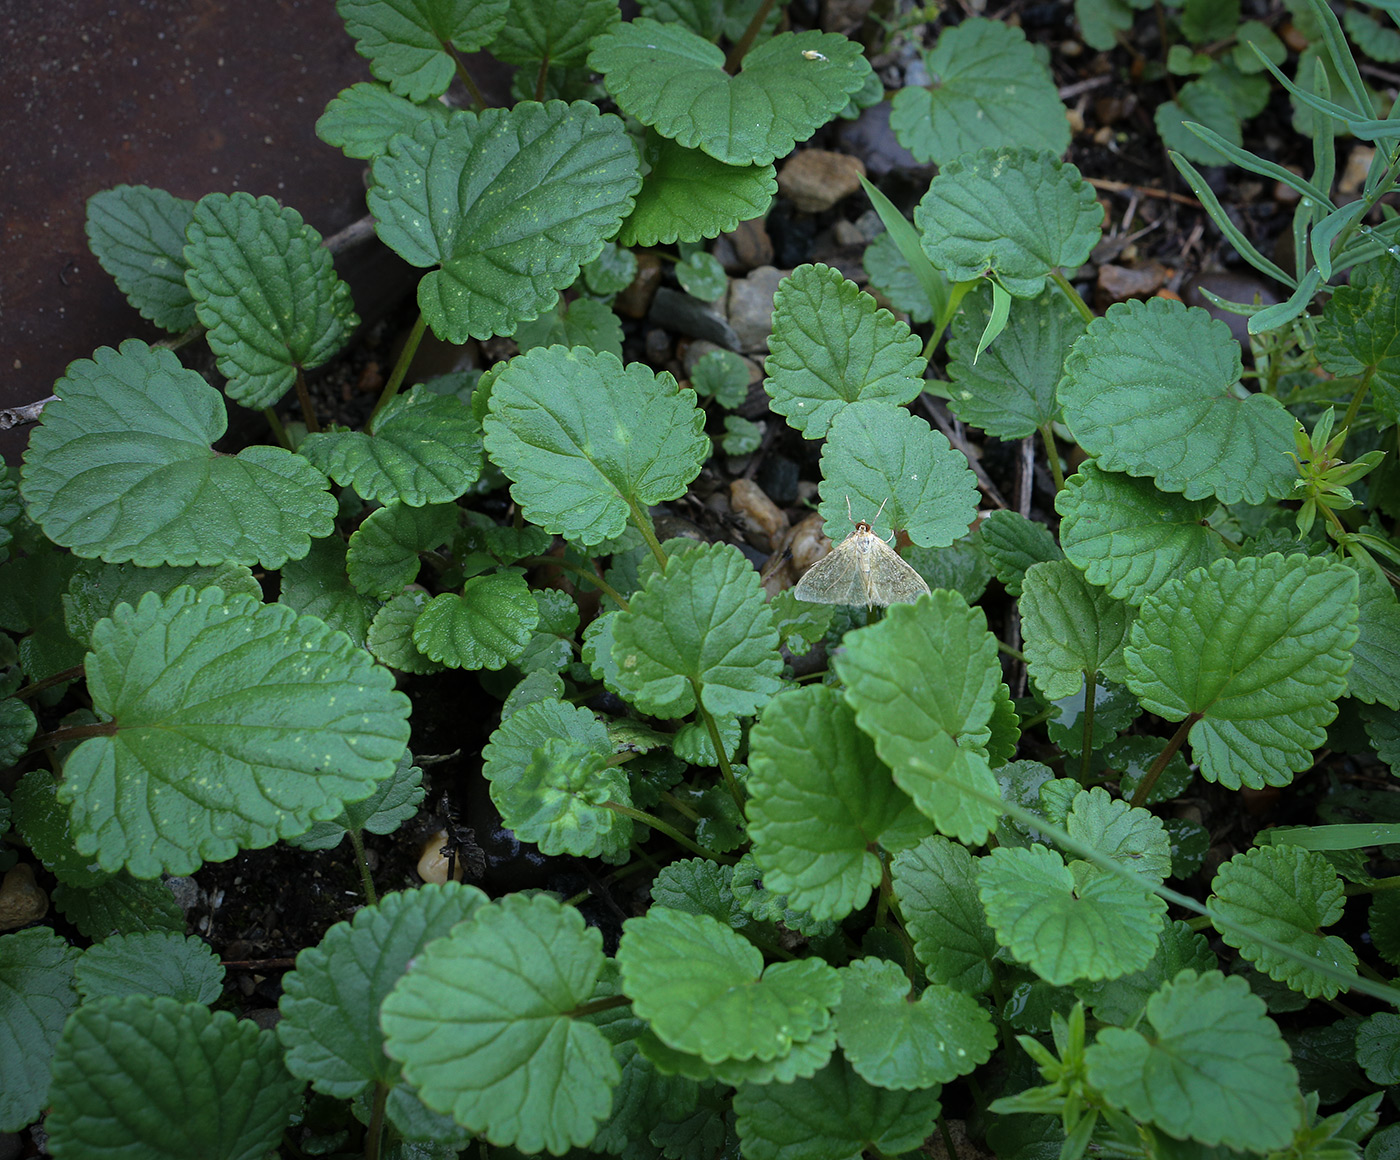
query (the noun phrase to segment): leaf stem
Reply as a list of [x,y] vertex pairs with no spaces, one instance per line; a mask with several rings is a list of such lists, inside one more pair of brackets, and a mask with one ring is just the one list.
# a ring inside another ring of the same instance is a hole
[[627,995],[621,994],[588,1001],[579,1005],[566,1013],[572,1018],[577,1018],[630,1005],[632,1001]]
[[65,726],[37,736],[33,740],[26,753],[33,753],[55,746],[82,741],[90,738],[116,735],[118,728],[116,720],[77,726]]
[[408,371],[426,329],[426,321],[421,311],[400,353],[399,358],[369,419],[365,426],[365,434],[372,434],[375,421],[383,410],[395,396]]
[[356,862],[360,872],[363,887],[368,905],[373,906],[377,904],[377,892],[374,885],[368,862],[361,832],[356,829],[349,829],[347,833],[354,852]]
[[715,750],[722,777],[742,815],[744,804],[743,795],[738,785],[723,746],[718,727],[711,713],[706,709],[701,700],[701,690],[698,682],[692,679],[691,683],[696,702],[697,710],[705,724]]
[[725,70],[732,75],[739,70],[743,58],[751,48],[760,32],[773,6],[773,0],[762,0],[741,37],[733,46],[727,56],[725,63]]
[[82,678],[85,672],[83,665],[77,665],[32,683],[17,690],[13,696],[21,700],[29,699],[44,689]]
[[1340,430],[1349,430],[1353,423],[1364,399],[1367,395],[1374,367],[1366,372],[1360,385],[1355,392],[1339,425]]
[[1201,717],[1201,713],[1192,713],[1185,718],[1163,750],[1154,761],[1135,790],[1129,806],[1142,807],[1156,782],[1170,760],[1182,747],[1190,730]]
[[958,1155],[944,1116],[940,1115],[936,1121],[944,1144],[945,1152],[949,1160],[958,1160]]
[[1062,272],[1056,270],[1050,274],[1051,279],[1065,296],[1069,303],[1080,315],[1086,324],[1091,323],[1095,317],[1092,311]]
[[1040,426],[1039,430],[1045,446],[1049,467],[1057,496],[1064,488],[1064,480],[1053,430],[1052,424],[1048,421]]
[[1085,689],[1086,693],[1083,720],[1081,766],[1078,780],[1081,786],[1087,786],[1089,781],[1094,719],[1096,705],[1097,679],[1097,672],[1085,672]]
[[316,433],[320,431],[319,424],[302,368],[299,364],[296,368],[295,383],[295,388],[305,425],[308,433]]
[[366,1129],[365,1146],[365,1160],[376,1160],[382,1153],[386,1106],[389,1086],[382,1082],[376,1082],[371,1103],[371,1117]]
[[1026,659],[1023,652],[997,639],[997,644],[998,650],[1003,654],[1018,662],[1025,663]]
[[607,808],[641,823],[664,834],[689,851],[708,860],[723,864],[732,865],[738,860],[708,849],[694,842],[674,827],[654,816],[643,811],[611,801],[604,804]]
[[515,562],[526,567],[555,567],[580,577],[596,587],[615,602],[624,612],[629,606],[627,599],[601,577],[594,572],[574,562],[555,556],[528,556]]
[[667,556],[656,536],[649,517],[640,507],[633,498],[629,496],[626,501],[632,514],[633,521],[652,553],[660,569],[664,572],[667,564]]
[[266,420],[273,435],[279,446],[287,450],[292,450],[291,441],[280,419],[272,407],[267,407],[262,410]]
[[442,42],[442,47],[453,59],[455,73],[462,82],[472,100],[475,111],[480,112],[488,106],[484,95],[475,82],[467,68],[465,63],[453,45],[449,42]]

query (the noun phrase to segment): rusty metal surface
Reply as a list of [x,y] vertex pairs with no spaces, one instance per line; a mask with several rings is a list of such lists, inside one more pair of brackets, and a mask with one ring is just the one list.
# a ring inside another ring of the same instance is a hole
[[[212,191],[242,190],[276,197],[327,236],[365,214],[362,166],[314,137],[314,122],[339,89],[370,76],[329,0],[243,0],[239,3],[73,0],[44,5],[30,0],[0,0],[0,283],[0,409],[46,397],[69,362],[131,336],[154,340],[163,335],[131,308],[87,248],[84,232],[85,201],[91,194],[120,183],[153,185],[192,200]],[[0,432],[0,451],[11,465],[18,462],[28,429]]]

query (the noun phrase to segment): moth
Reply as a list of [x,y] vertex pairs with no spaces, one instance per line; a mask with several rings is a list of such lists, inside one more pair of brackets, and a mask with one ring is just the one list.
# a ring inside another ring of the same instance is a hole
[[[850,605],[885,606],[895,603],[911,602],[931,590],[916,570],[903,560],[889,543],[874,533],[870,522],[854,520],[847,497],[848,514],[856,528],[825,557],[812,566],[800,579],[794,589],[797,598],[808,602]],[[873,519],[878,520],[884,506],[883,502]]]

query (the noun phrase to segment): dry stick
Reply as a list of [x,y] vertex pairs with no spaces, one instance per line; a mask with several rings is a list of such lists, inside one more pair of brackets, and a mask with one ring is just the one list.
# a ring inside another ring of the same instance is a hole
[[982,468],[978,459],[961,433],[948,420],[927,394],[921,394],[918,401],[929,417],[954,447],[964,454],[978,481],[979,488],[994,506],[1004,509],[1010,507]]
[[1090,177],[1085,179],[1092,187],[1109,192],[1134,192],[1152,197],[1165,199],[1198,209],[1204,209],[1203,203],[1192,197],[1154,187]]

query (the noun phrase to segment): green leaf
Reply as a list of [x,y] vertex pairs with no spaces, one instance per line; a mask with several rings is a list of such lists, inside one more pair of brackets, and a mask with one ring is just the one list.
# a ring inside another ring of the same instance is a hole
[[1357,1060],[1373,1083],[1384,1085],[1393,1085],[1400,1082],[1400,1016],[1392,1012],[1377,1012],[1366,1019],[1357,1033]]
[[75,848],[70,812],[57,798],[57,781],[47,769],[33,769],[24,775],[12,792],[12,815],[14,828],[44,865],[60,882],[83,888],[95,887],[111,877],[110,873],[102,870],[92,859],[79,854]]
[[1079,22],[1083,39],[1090,47],[1102,52],[1110,50],[1117,44],[1116,33],[1128,32],[1133,26],[1133,11],[1128,0],[1075,0],[1075,15]]
[[581,68],[585,65],[589,48],[594,38],[611,29],[620,19],[619,7],[611,0],[512,0],[509,6],[509,17],[494,41],[489,46],[489,51],[496,60],[513,65],[530,65],[546,63],[555,68]]
[[1243,139],[1241,117],[1228,88],[1209,76],[1188,82],[1177,91],[1176,99],[1158,104],[1154,112],[1155,126],[1166,147],[1193,161],[1207,165],[1223,165],[1227,159],[1223,153],[1198,137],[1187,126],[1187,122],[1194,122],[1215,132],[1230,145],[1241,146]]
[[1077,841],[1143,875],[1163,882],[1171,870],[1170,844],[1162,822],[1145,809],[1129,806],[1127,802],[1112,798],[1101,785],[1077,792],[1064,821],[1065,830]]
[[737,456],[749,455],[758,450],[762,441],[763,427],[737,415],[725,415],[724,420],[725,434],[720,442],[726,455]]
[[301,1084],[286,1073],[275,1034],[226,1012],[162,997],[132,996],[82,1006],[67,1022],[54,1059],[51,1112],[45,1123],[54,1151],[71,1155],[138,1155],[155,1160],[186,1160],[191,1156],[214,1156],[252,1160],[275,1148],[300,1103]]
[[166,883],[159,880],[136,880],[123,871],[88,889],[60,884],[54,891],[54,906],[86,937],[100,939],[119,932],[130,933],[146,930],[161,930],[183,933],[186,927],[185,915]]
[[1059,393],[1066,421],[1079,444],[1105,469],[1152,477],[1160,488],[1195,500],[1213,495],[1223,503],[1258,502],[1289,495],[1295,475],[1292,419],[1274,397],[1256,393],[1240,398],[1234,391],[1241,372],[1239,346],[1224,323],[1213,319],[1204,311],[1162,298],[1116,304],[1090,324],[1069,355]]
[[539,620],[539,611],[523,578],[515,572],[504,572],[473,577],[466,582],[460,595],[446,592],[433,598],[422,612],[413,629],[413,643],[427,657],[451,667],[498,670],[519,657],[528,644]]
[[77,848],[111,871],[125,864],[137,876],[191,872],[204,860],[228,860],[239,848],[260,848],[338,814],[344,801],[364,797],[393,772],[408,740],[408,699],[392,689],[392,678],[342,635],[281,605],[260,605],[251,598],[183,587],[164,600],[148,593],[136,608],[124,604],[96,627],[86,669],[94,709],[112,724],[110,734],[83,741],[67,759],[58,800],[71,806]]
[[867,1085],[839,1055],[816,1075],[789,1083],[743,1084],[733,1100],[744,1157],[748,1160],[858,1160],[868,1149],[888,1157],[917,1149],[933,1132],[941,1110],[938,1086],[901,1093]]
[[[568,822],[568,809],[580,810],[583,825],[597,831],[585,835],[591,843],[596,837],[601,851],[604,837],[614,852],[619,835],[630,832],[630,825],[620,826],[621,816],[605,819],[593,813],[611,813],[597,804],[609,798],[630,805],[630,793],[611,776],[600,779],[596,801],[589,803],[586,774],[575,792],[552,783],[548,787],[550,803],[539,802],[547,780],[548,764],[560,760],[562,775],[581,770],[602,771],[615,751],[607,730],[588,709],[548,697],[522,706],[500,723],[482,752],[482,774],[490,784],[491,797],[503,814],[508,808],[533,827],[532,836],[519,835],[527,841],[548,841],[551,845],[576,842],[578,834],[573,834],[557,820]],[[533,795],[540,813],[530,820],[525,817]]]
[[1154,954],[1167,903],[1155,895],[1080,861],[1077,874],[1057,854],[1038,845],[1025,848],[998,847],[979,862],[979,894],[999,943],[1048,983],[1061,986],[1077,979],[1113,978],[1143,968]]
[[914,848],[897,852],[891,863],[893,887],[917,957],[931,982],[950,986],[977,995],[992,986],[992,965],[998,948],[977,893],[976,861],[965,847],[940,836],[929,836]]
[[777,650],[777,631],[753,566],[736,546],[712,543],[670,557],[664,573],[654,572],[613,624],[612,657],[624,695],[644,712],[663,717],[683,716],[694,710],[697,700],[710,714],[752,716],[779,690],[782,662]]
[[732,891],[733,867],[719,865],[704,859],[692,858],[673,862],[662,869],[652,883],[651,894],[653,905],[693,914],[705,914],[737,930],[752,923],[752,918],[737,904]]
[[1218,968],[1217,960],[1206,938],[1179,920],[1165,924],[1154,957],[1143,969],[1111,980],[1077,981],[1074,985],[1075,994],[1092,1008],[1097,1018],[1106,1023],[1129,1027],[1136,1023],[1154,993],[1164,984],[1174,979],[1181,970],[1188,968],[1200,973]]
[[727,409],[737,408],[746,401],[749,382],[749,365],[742,357],[731,351],[718,348],[705,354],[696,363],[691,372],[691,384],[699,395],[714,398],[719,405]]
[[[997,807],[961,791],[963,785],[996,799],[1000,796],[984,750],[1001,675],[995,645],[981,609],[972,609],[955,593],[940,591],[914,604],[893,605],[880,623],[848,635],[834,663],[861,729],[873,738],[878,756],[893,769],[895,781],[942,830],[967,843],[980,843],[997,821]],[[915,764],[927,762],[947,776],[935,779]]]
[[757,165],[729,165],[698,149],[688,149],[647,129],[641,146],[644,165],[648,167],[632,213],[623,224],[616,239],[624,246],[647,246],[691,243],[718,236],[766,213],[778,188],[773,163]]
[[1105,588],[1109,594],[1137,607],[1168,580],[1212,563],[1225,553],[1220,537],[1204,521],[1217,508],[1213,497],[1194,500],[1159,490],[1148,480],[1101,470],[1096,461],[1085,461],[1056,496],[1056,509],[1062,517],[1060,536],[1064,551],[1090,582]]
[[491,458],[514,482],[510,491],[527,521],[590,546],[622,533],[630,514],[636,520],[648,506],[681,496],[712,451],[693,391],[677,391],[669,374],[656,375],[639,362],[623,366],[615,356],[553,346],[535,350],[511,360],[495,377],[484,427],[486,447]]
[[93,359],[72,362],[30,439],[21,485],[30,514],[50,539],[80,556],[142,565],[256,563],[272,569],[307,553],[311,540],[331,534],[336,507],[323,476],[302,459],[280,448],[253,445],[235,456],[215,454],[210,447],[227,429],[224,400],[196,372],[183,368],[174,353],[128,339],[119,351],[99,347]]
[[877,958],[862,958],[842,968],[843,990],[836,1016],[838,1043],[857,1074],[874,1086],[898,1090],[918,1090],[949,1082],[988,1061],[997,1042],[990,1015],[976,999],[958,990],[938,984],[929,985],[914,999],[908,978],[896,964]]
[[524,102],[508,109],[455,113],[447,125],[429,123],[391,140],[387,152],[373,161],[368,203],[381,239],[414,267],[441,266],[420,279],[417,301],[436,336],[454,344],[513,332],[518,323],[538,316],[555,302],[559,290],[575,282],[581,266],[596,257],[630,211],[640,181],[636,152],[617,118],[602,115],[592,103]]
[[[19,644],[19,667],[32,679],[43,679],[82,663],[83,645],[70,636],[65,626],[61,595],[80,565],[79,560],[37,537],[28,554],[9,560],[0,570],[0,626],[11,631],[29,633]],[[0,641],[12,650],[12,643]],[[8,664],[13,664],[13,651]]]
[[[810,910],[816,919],[841,918],[865,905],[881,876],[881,861],[876,849],[887,829],[910,824],[911,803],[896,787],[868,737],[856,728],[854,713],[831,687],[808,686],[772,700],[751,732],[747,808],[753,853],[769,888],[788,895],[793,908]],[[814,752],[823,755],[819,763],[812,762]]]
[[740,935],[710,917],[656,907],[645,916],[626,921],[617,953],[624,991],[633,1001],[634,1014],[647,1020],[662,1043],[713,1063],[728,1059],[765,1061],[783,1057],[796,1045],[827,1028],[842,985],[836,971],[818,958],[764,965],[761,952]]
[[[1344,988],[1336,979],[1311,969],[1307,962],[1322,961],[1350,974],[1356,970],[1357,956],[1342,938],[1335,935],[1324,936],[1318,932],[1342,918],[1345,891],[1340,878],[1322,854],[1292,844],[1255,847],[1232,858],[1218,869],[1207,905],[1212,915],[1229,921],[1216,923],[1224,942],[1241,950],[1242,956],[1272,978],[1312,998],[1333,998]],[[1238,929],[1238,925],[1290,948],[1295,953],[1286,955],[1260,943]]]
[[177,333],[190,329],[196,322],[194,302],[185,281],[185,232],[193,214],[195,203],[152,187],[122,185],[91,195],[86,204],[86,234],[90,249],[139,313],[163,329]]
[[1374,395],[1375,404],[1392,424],[1400,417],[1400,273],[1392,260],[1358,264],[1354,269],[1349,284],[1337,287],[1324,307],[1317,325],[1316,355],[1321,365],[1335,376],[1356,378],[1368,384]]
[[469,409],[453,396],[439,395],[419,386],[394,398],[377,419],[373,433],[345,430],[311,433],[297,450],[341,486],[350,487],[365,501],[387,504],[397,501],[415,507],[446,502],[460,497],[482,472],[480,429]]
[[677,280],[685,292],[704,302],[712,302],[723,296],[728,286],[727,276],[719,262],[713,255],[703,251],[695,251],[675,266]]
[[631,807],[627,772],[609,765],[612,753],[610,744],[605,753],[589,743],[551,737],[533,751],[531,762],[522,775],[492,784],[492,799],[501,814],[503,824],[521,841],[532,842],[546,855],[569,854],[612,861],[625,860],[633,835],[633,821],[614,811],[613,806]]
[[[1350,43],[1364,48],[1365,54],[1373,60],[1382,63],[1400,63],[1400,33],[1395,28],[1382,25],[1373,17],[1358,9],[1348,9],[1343,15],[1343,20]],[[1281,64],[1284,58],[1282,54],[1274,63]]]
[[361,82],[341,91],[328,105],[315,126],[316,135],[327,144],[340,149],[349,157],[368,161],[384,153],[392,136],[400,132],[412,135],[422,121],[433,120],[446,124],[450,115],[450,108],[438,101],[416,104],[392,93],[382,85]]
[[1390,585],[1369,571],[1359,571],[1358,639],[1353,649],[1354,663],[1348,675],[1348,695],[1368,704],[1380,703],[1392,709],[1400,709],[1400,606]]
[[922,234],[922,245],[930,260],[954,282],[990,277],[1016,298],[1034,298],[1043,293],[1049,276],[1058,269],[1072,272],[1085,262],[1100,236],[1103,213],[1092,186],[1083,180],[1077,168],[1047,152],[1028,149],[990,148],[945,163],[915,210],[914,221]]
[[1055,392],[1068,351],[1086,325],[1057,288],[1051,287],[1034,299],[1012,299],[1008,326],[989,348],[977,356],[977,347],[990,315],[990,294],[974,293],[965,297],[948,339],[949,407],[960,420],[1004,440],[1028,437],[1057,417],[1059,408]]
[[1000,21],[972,17],[942,32],[933,50],[925,55],[925,68],[933,83],[927,87],[908,86],[894,95],[889,122],[899,142],[922,162],[933,162],[941,166],[977,149],[1021,146],[1061,153],[1070,145],[1070,127],[1048,68],[1043,64],[1021,30]]
[[337,847],[348,832],[368,832],[381,835],[391,833],[416,814],[424,799],[423,771],[412,763],[412,756],[406,751],[397,766],[393,777],[379,784],[370,796],[347,804],[336,819],[316,823],[304,833],[286,840],[292,845],[304,850],[325,850]]
[[451,540],[458,530],[461,509],[452,503],[433,504],[421,507],[393,503],[372,512],[351,535],[345,558],[345,566],[350,582],[358,592],[380,599],[391,599],[415,580],[420,570],[419,554],[437,549]]
[[1088,582],[1084,574],[1067,559],[1033,564],[1025,574],[1020,604],[1026,660],[1030,676],[1049,701],[1069,696],[1083,687],[1087,675],[1100,674],[1120,683],[1127,678],[1122,653],[1133,617],[1130,607]]
[[28,749],[33,738],[37,732],[37,719],[31,709],[23,702],[16,698],[0,699],[0,766],[11,766],[18,762]]
[[49,1101],[50,1064],[65,1021],[80,1002],[72,981],[80,953],[45,927],[32,928],[0,936],[0,1036],[8,1046],[0,1055],[0,1131],[17,1132],[37,1118]]
[[1044,524],[1032,521],[1016,512],[1005,510],[994,510],[979,524],[979,534],[996,576],[1010,595],[1018,597],[1022,594],[1024,577],[1028,569],[1036,563],[1062,560],[1064,556],[1054,536]]
[[426,593],[414,590],[404,592],[381,607],[374,617],[366,634],[365,646],[379,662],[398,671],[422,674],[439,671],[443,667],[423,654],[413,642],[413,630],[429,599]]
[[604,75],[604,84],[623,112],[686,148],[697,148],[729,165],[762,165],[784,156],[844,108],[850,95],[861,88],[870,69],[857,44],[840,35],[815,31],[778,34],[747,53],[737,76],[726,74],[722,50],[683,27],[641,19],[618,25],[594,40],[588,66]]
[[1178,1138],[1259,1153],[1287,1147],[1300,1124],[1301,1101],[1297,1073],[1289,1062],[1289,1051],[1276,1025],[1268,1018],[1263,1001],[1252,995],[1244,978],[1224,978],[1218,971],[1184,970],[1159,990],[1146,1005],[1146,1020],[1152,1031],[1110,1027],[1102,1029],[1084,1054],[1088,1080],[1114,1105]]
[[566,305],[561,301],[537,318],[520,324],[516,332],[516,341],[520,352],[553,345],[584,348],[599,353],[610,353],[621,360],[623,347],[623,334],[621,320],[607,305],[594,299],[579,298]]
[[243,594],[262,599],[262,587],[246,565],[136,567],[131,564],[107,564],[91,562],[83,565],[72,575],[62,599],[65,623],[73,639],[86,643],[98,621],[111,615],[119,603],[136,604],[146,592],[156,592],[163,597],[184,584],[199,590],[213,585],[230,595]]
[[418,954],[430,943],[446,934],[488,902],[485,895],[474,887],[451,882],[385,895],[377,905],[359,909],[352,920],[332,925],[318,945],[299,952],[295,970],[284,976],[277,1035],[286,1051],[287,1070],[325,1095],[347,1100],[375,1083],[394,1084],[399,1078],[399,1066],[385,1054],[379,1019],[381,1004]]
[[212,1004],[221,996],[225,971],[212,951],[202,940],[170,932],[138,932],[128,935],[116,935],[92,946],[77,963],[74,984],[84,1001],[128,995],[162,996],[183,1002]]
[[242,190],[231,195],[210,194],[199,200],[187,231],[186,280],[220,372],[228,378],[227,396],[251,408],[269,407],[291,388],[301,372],[321,365],[335,355],[358,324],[348,286],[335,273],[330,252],[321,245],[321,235],[294,210],[266,196],[256,199]]
[[1125,653],[1130,687],[1145,708],[1171,721],[1197,716],[1188,736],[1203,776],[1231,788],[1285,785],[1312,763],[1311,752],[1325,742],[1325,727],[1336,715],[1336,699],[1342,695],[1356,637],[1357,575],[1346,566],[1321,559],[1276,555],[1223,560],[1168,582],[1144,602]]
[[599,1122],[608,1115],[620,1072],[602,1032],[572,1014],[591,997],[605,960],[599,930],[586,927],[579,912],[548,897],[513,895],[476,909],[472,916],[426,947],[383,1004],[381,1017],[387,1054],[403,1062],[405,1079],[417,1086],[422,1102],[496,1144],[529,1153],[547,1149],[557,1155],[593,1139]]
[[975,479],[964,457],[924,420],[886,402],[860,401],[847,404],[833,420],[822,454],[821,510],[828,535],[839,542],[850,530],[850,518],[867,521],[876,535],[886,539],[894,529],[906,530],[912,543],[927,547],[947,546],[964,535],[975,519],[978,496]]
[[864,399],[904,405],[921,393],[926,360],[921,356],[921,340],[838,271],[822,264],[802,265],[780,283],[776,292],[764,387],[772,401],[772,410],[786,417],[790,425],[812,440],[825,437],[833,419],[852,401]]
[[301,561],[289,561],[282,569],[278,601],[299,613],[315,616],[333,629],[344,632],[356,645],[363,645],[371,622],[378,608],[378,601],[357,592],[346,573],[346,543],[336,535],[312,542],[312,550]]
[[398,94],[418,103],[445,93],[455,74],[454,56],[448,46],[464,54],[474,53],[489,43],[505,23],[511,5],[507,0],[337,0],[336,8],[349,34],[356,39],[356,51],[370,61],[371,72]]

